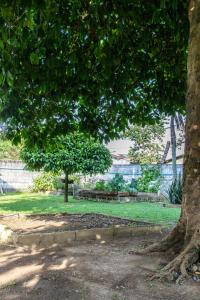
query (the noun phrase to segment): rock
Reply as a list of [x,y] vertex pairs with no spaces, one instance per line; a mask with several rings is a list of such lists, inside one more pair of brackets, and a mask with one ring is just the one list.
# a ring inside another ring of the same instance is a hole
[[173,272],[173,275],[175,280],[178,279],[181,274],[177,272]]
[[198,266],[194,264],[191,269],[193,272],[199,271],[198,270]]
[[15,243],[17,239],[17,237],[16,233],[15,233],[8,227],[6,225],[0,224],[0,244]]
[[200,272],[200,263],[197,263],[197,267],[199,272]]
[[192,276],[192,279],[195,281],[199,281],[197,276]]

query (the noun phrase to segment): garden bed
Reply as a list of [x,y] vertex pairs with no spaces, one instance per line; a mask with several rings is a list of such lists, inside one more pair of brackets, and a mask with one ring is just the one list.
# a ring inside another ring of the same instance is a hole
[[86,200],[85,199],[93,201],[102,202],[108,202],[112,201],[127,202],[163,202],[165,198],[161,195],[159,195],[156,193],[135,192],[110,192],[106,191],[86,190],[80,190],[77,195],[76,198],[81,200],[82,199]]
[[80,199],[93,199],[116,200],[121,198],[130,197],[135,197],[137,196],[137,192],[118,192],[110,191],[112,192],[106,191],[88,190],[80,190],[77,195],[77,198]]
[[115,217],[106,216],[101,214],[91,214],[60,214],[26,215],[15,214],[9,215],[0,215],[0,224],[6,225],[10,228],[15,232],[19,234],[40,233],[46,233],[62,231],[70,231],[83,229],[100,228],[106,228],[116,226],[147,226],[152,224],[145,222],[136,221]]

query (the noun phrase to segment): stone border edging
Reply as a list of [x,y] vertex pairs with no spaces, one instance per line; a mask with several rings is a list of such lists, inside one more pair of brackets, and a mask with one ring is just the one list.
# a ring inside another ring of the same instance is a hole
[[15,246],[30,246],[34,245],[38,246],[43,247],[55,244],[65,244],[69,246],[74,244],[76,242],[86,241],[84,242],[93,241],[97,241],[103,244],[107,241],[113,240],[117,238],[136,236],[136,235],[154,233],[162,233],[163,226],[158,225],[154,225],[152,226],[141,226],[137,227],[125,226],[102,228],[83,229],[74,231],[60,231],[48,233],[40,233],[24,234],[18,235],[14,242]]

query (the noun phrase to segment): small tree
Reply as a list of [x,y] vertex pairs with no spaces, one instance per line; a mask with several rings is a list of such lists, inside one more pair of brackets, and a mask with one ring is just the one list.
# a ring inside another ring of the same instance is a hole
[[129,149],[129,153],[128,153],[131,163],[139,163],[143,164],[154,163],[159,161],[163,152],[163,148],[162,141],[165,131],[164,126],[161,122],[161,124],[149,125],[147,125],[143,127],[139,125],[135,125],[130,128],[126,133],[126,137],[128,137],[132,142],[133,140],[133,146]]
[[31,148],[27,146],[24,147],[21,153],[21,157],[28,167],[33,170],[40,170],[58,172],[63,171],[65,175],[64,201],[68,203],[68,176],[72,174],[79,173],[86,175],[89,174],[89,175],[101,173],[105,172],[112,164],[112,158],[110,153],[108,149],[103,145],[98,142],[96,142],[93,138],[89,138],[80,133],[76,133],[74,134],[70,134],[65,136],[61,136],[54,139],[44,149],[40,149],[37,145]]

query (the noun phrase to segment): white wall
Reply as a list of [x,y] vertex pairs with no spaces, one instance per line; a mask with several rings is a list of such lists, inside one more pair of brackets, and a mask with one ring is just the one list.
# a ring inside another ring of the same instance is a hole
[[32,172],[25,169],[25,165],[20,161],[4,160],[0,160],[0,186],[6,191],[22,190],[26,190],[32,185],[33,179],[40,173],[36,172]]

